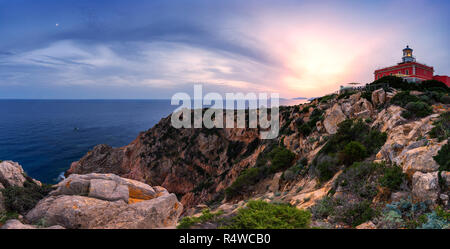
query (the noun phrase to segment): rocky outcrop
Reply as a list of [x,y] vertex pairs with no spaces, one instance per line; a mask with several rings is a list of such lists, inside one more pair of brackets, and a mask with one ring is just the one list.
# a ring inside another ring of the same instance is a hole
[[16,186],[23,187],[24,182],[26,181],[24,169],[16,162],[10,161],[3,161],[1,162],[0,163],[0,183],[5,187],[12,186]]
[[328,134],[335,134],[337,131],[338,124],[345,120],[347,118],[346,117],[342,110],[340,105],[336,103],[331,109],[327,110],[324,121],[323,120],[323,125]]
[[404,110],[403,108],[398,106],[392,105],[378,113],[376,117],[376,120],[373,122],[372,127],[377,127],[383,132],[387,131],[391,129],[396,126],[406,123],[406,119],[401,116],[402,111]]
[[412,192],[414,201],[431,201],[436,204],[439,194],[438,172],[426,173],[419,172],[415,172],[412,179]]
[[66,229],[63,227],[58,225],[47,227],[39,227],[35,225],[32,225],[24,224],[20,221],[16,219],[10,219],[12,220],[8,220],[0,229]]
[[386,101],[386,91],[385,93],[384,89],[379,89],[374,91],[373,90],[371,97],[372,102],[374,106],[378,106],[384,104]]
[[174,227],[183,209],[182,205],[174,194],[169,194],[163,187],[152,187],[140,182],[119,177],[112,174],[101,174],[93,173],[85,175],[72,175],[57,185],[57,189],[41,201],[25,216],[28,221],[35,222],[43,219],[49,225],[60,225],[66,228],[104,228],[109,229],[128,228],[153,228]]
[[397,126],[391,128],[387,128],[389,131],[387,140],[376,156],[377,160],[382,160],[397,164],[403,168],[403,171],[411,176],[417,171],[424,172],[424,173],[436,171],[439,167],[433,158],[444,144],[447,142],[445,141],[439,142],[435,140],[426,139],[427,136],[432,127],[433,120],[435,120],[438,116],[436,113],[420,120]]

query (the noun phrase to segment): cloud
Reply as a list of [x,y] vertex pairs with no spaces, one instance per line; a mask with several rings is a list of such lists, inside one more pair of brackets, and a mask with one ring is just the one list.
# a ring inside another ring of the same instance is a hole
[[[372,72],[377,67],[395,63],[400,57],[400,51],[407,42],[416,49],[418,59],[428,64],[435,65],[443,75],[449,70],[448,53],[448,18],[445,11],[449,3],[441,2],[424,3],[418,0],[411,4],[401,1],[388,1],[380,3],[357,1],[333,2],[299,1],[203,1],[137,1],[132,4],[117,0],[108,1],[108,5],[98,1],[70,1],[60,2],[44,1],[37,3],[30,1],[26,7],[8,2],[9,13],[0,8],[0,15],[8,19],[8,25],[1,30],[5,38],[0,41],[0,96],[18,97],[22,93],[7,86],[30,86],[34,89],[71,89],[76,86],[80,93],[104,88],[104,99],[127,92],[150,98],[169,98],[173,92],[189,90],[194,83],[202,83],[211,91],[269,91],[280,92],[283,97],[317,96],[337,90],[339,85],[354,81],[365,83],[372,80]],[[406,4],[407,15],[398,15],[398,11]],[[78,97],[65,92],[63,97]],[[421,16],[411,20],[410,16]],[[56,29],[55,23],[61,24]]]

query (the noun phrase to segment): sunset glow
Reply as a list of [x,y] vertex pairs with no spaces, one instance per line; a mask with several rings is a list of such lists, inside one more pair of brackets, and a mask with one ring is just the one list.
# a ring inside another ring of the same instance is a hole
[[[1,2],[0,11],[9,23],[0,27],[4,38],[0,42],[0,98],[168,98],[176,91],[189,91],[194,83],[203,83],[207,89],[223,92],[234,91],[276,91],[284,98],[299,97],[313,97],[336,91],[340,85],[352,82],[367,83],[373,81],[373,71],[379,67],[397,63],[401,57],[401,49],[408,44],[414,46],[417,59],[427,64],[435,65],[436,74],[448,74],[450,67],[448,59],[449,47],[448,14],[443,6],[449,6],[449,1],[395,1],[296,1],[225,1],[200,1],[196,4],[190,4],[180,1],[176,5],[157,1],[143,2],[139,10],[118,0],[108,5],[81,3],[75,1],[55,2],[48,6],[30,2],[27,8],[10,3]],[[37,22],[24,21],[24,16]],[[53,13],[67,13],[59,15]]]

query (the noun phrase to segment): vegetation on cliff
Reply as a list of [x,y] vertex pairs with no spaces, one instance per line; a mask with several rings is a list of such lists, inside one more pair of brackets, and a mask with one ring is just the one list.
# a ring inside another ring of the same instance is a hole
[[239,209],[236,215],[229,217],[223,217],[223,211],[220,211],[213,213],[208,209],[204,209],[199,217],[183,217],[177,228],[182,229],[191,228],[196,225],[201,226],[208,222],[218,224],[219,228],[232,229],[291,229],[308,228],[311,221],[311,213],[308,211],[298,209],[288,204],[280,203],[270,203],[259,200],[250,200],[245,207]]
[[1,190],[4,198],[5,207],[9,213],[14,213],[25,214],[30,210],[37,204],[39,200],[43,199],[51,190],[51,186],[44,184],[40,186],[35,183],[29,178],[24,183],[24,187],[14,186],[9,186]]

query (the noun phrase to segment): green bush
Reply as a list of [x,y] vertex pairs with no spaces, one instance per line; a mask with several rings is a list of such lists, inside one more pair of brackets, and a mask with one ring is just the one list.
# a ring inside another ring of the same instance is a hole
[[231,219],[231,224],[223,228],[238,229],[289,229],[308,228],[311,220],[311,213],[308,211],[301,210],[287,204],[276,204],[252,200],[248,202],[246,207],[239,210],[237,215]]
[[0,227],[7,221],[11,219],[17,219],[19,215],[17,212],[0,212]]
[[209,209],[204,209],[201,216],[197,217],[187,217],[187,216],[182,218],[177,227],[179,229],[187,229],[194,225],[199,224],[201,224],[207,222],[220,222],[219,216],[225,213],[221,210],[217,212],[213,213],[211,213]]
[[374,85],[382,83],[386,83],[389,84],[389,88],[390,87],[398,89],[408,90],[411,89],[412,84],[411,84],[407,82],[402,78],[394,76],[385,76],[381,78],[377,80],[376,80],[369,85]]
[[363,91],[361,95],[362,98],[364,98],[370,102],[372,101],[372,91]]
[[363,160],[367,155],[367,151],[364,145],[356,141],[351,141],[353,142],[348,143],[344,148],[339,154],[339,158],[340,162],[347,166],[351,165],[355,162]]
[[380,179],[379,182],[381,186],[386,187],[394,191],[399,190],[400,186],[405,179],[406,175],[405,175],[400,167],[396,165],[395,165],[391,167],[385,167],[384,170],[383,174]]
[[[336,134],[330,136],[327,141],[312,162],[312,166],[316,169],[316,172],[319,176],[319,180],[323,181],[331,178],[336,173],[339,168],[339,163],[343,163],[350,166],[353,162],[362,161],[365,157],[377,152],[387,139],[387,133],[382,133],[375,129],[371,129],[362,119],[355,120],[347,119],[340,123]],[[325,163],[322,158],[326,158]],[[335,157],[338,156],[340,160]]]
[[402,116],[405,118],[416,117],[425,117],[431,114],[432,114],[432,109],[428,104],[421,101],[417,101],[415,102],[409,102],[405,107],[408,112],[404,113],[402,113]]
[[436,215],[436,212],[434,211],[430,214],[431,208],[430,202],[419,202],[413,203],[409,197],[407,200],[402,200],[388,204],[384,207],[383,212],[379,218],[377,218],[378,227],[384,229],[393,229],[406,228],[410,229],[419,228],[432,228],[434,229],[445,228],[445,219]]
[[331,197],[327,196],[316,202],[316,204],[311,207],[309,209],[315,219],[325,219],[327,218],[335,212],[336,206],[340,205],[339,200],[336,200]]
[[333,156],[325,155],[317,158],[317,164],[315,168],[316,175],[318,176],[320,182],[324,182],[330,180],[334,175],[337,171],[339,167],[338,166],[338,162],[336,158]]
[[6,209],[10,212],[16,212],[22,214],[24,214],[30,210],[36,205],[38,201],[45,197],[51,190],[51,186],[43,184],[42,187],[28,180],[24,182],[24,187],[12,186],[7,187],[1,190],[3,194]]
[[377,193],[376,183],[375,183],[370,179],[383,168],[384,164],[373,163],[365,162],[355,162],[353,165],[345,169],[343,173],[337,178],[336,185],[335,187],[340,186],[348,192],[360,198],[372,200]]
[[338,126],[337,133],[333,135],[329,138],[327,142],[320,152],[322,154],[336,153],[342,151],[349,142],[355,141],[360,143],[366,147],[368,153],[374,153],[378,151],[381,146],[386,142],[387,135],[369,127],[361,118],[356,121],[349,119],[342,121]]
[[444,95],[440,98],[440,102],[446,104],[450,104],[450,96],[446,95]]
[[[258,156],[255,166],[242,171],[240,175],[236,179],[229,187],[225,189],[225,193],[227,198],[229,199],[241,194],[245,193],[248,186],[252,186],[260,180],[266,177],[272,173],[285,169],[291,166],[295,158],[295,154],[289,150],[283,147],[270,145]],[[271,162],[270,167],[267,167],[267,163],[269,161]]]
[[440,142],[450,137],[450,112],[445,112],[440,115],[438,120],[436,120],[433,124],[434,126],[430,132],[430,137],[434,138],[438,138],[439,143]]
[[295,154],[289,150],[283,147],[277,147],[269,153],[268,156],[271,162],[270,171],[272,172],[276,172],[280,170],[285,169],[290,166],[291,166],[293,161],[295,158]]
[[228,199],[232,198],[245,191],[246,186],[251,186],[266,175],[266,168],[253,167],[248,169],[244,170],[229,187],[225,189],[225,194]]
[[285,171],[282,176],[283,179],[289,181],[295,179],[300,173],[304,168],[306,166],[304,166],[300,163],[298,163],[296,164]]
[[328,94],[330,95],[326,95],[320,98],[318,98],[318,101],[321,103],[326,103],[331,100],[335,98],[336,98],[337,94]]
[[442,146],[437,155],[432,158],[438,163],[440,167],[439,170],[442,171],[450,171],[450,139],[448,139],[446,144]]
[[405,107],[408,103],[413,102],[417,102],[421,99],[414,95],[410,95],[409,91],[403,91],[399,93],[398,93],[392,98],[391,103],[398,106]]
[[299,128],[299,132],[305,137],[309,135],[312,131],[311,127],[306,123],[304,123],[300,125]]
[[334,221],[342,222],[353,227],[355,227],[374,218],[377,214],[376,210],[370,207],[371,202],[364,200],[365,201],[355,203],[347,202],[343,202],[343,205],[336,209],[334,217]]

